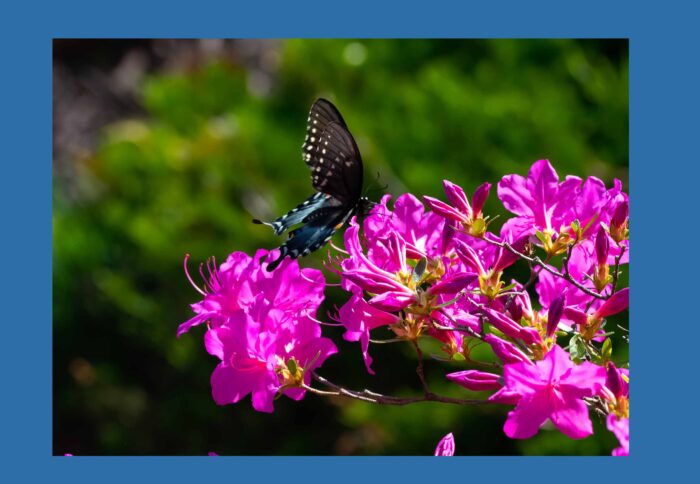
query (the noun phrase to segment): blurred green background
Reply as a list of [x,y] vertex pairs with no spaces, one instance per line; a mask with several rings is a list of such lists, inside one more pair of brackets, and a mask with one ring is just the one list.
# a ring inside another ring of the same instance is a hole
[[[273,219],[313,193],[300,150],[309,106],[319,95],[337,104],[357,141],[365,162],[365,181],[370,197],[378,201],[385,183],[390,193],[427,194],[445,199],[440,181],[447,177],[470,192],[484,180],[495,184],[505,173],[524,173],[535,160],[548,157],[561,175],[597,176],[609,183],[617,176],[628,190],[628,44],[626,40],[56,40],[54,46],[53,340],[54,452],[93,455],[204,455],[211,450],[223,455],[328,454],[429,455],[445,433],[454,431],[458,454],[608,454],[618,443],[595,416],[596,435],[573,442],[556,431],[544,430],[528,442],[508,440],[502,431],[506,407],[469,408],[437,404],[385,407],[309,395],[299,403],[280,398],[272,415],[253,412],[249,399],[232,406],[217,407],[210,395],[209,376],[218,361],[203,350],[202,326],[176,340],[176,326],[191,316],[189,304],[199,299],[182,272],[183,255],[189,252],[196,263],[214,255],[221,261],[232,251],[276,247],[281,241],[267,228],[249,223],[252,217]],[[320,373],[347,386],[400,395],[418,391],[414,353],[409,345],[373,345],[375,376],[366,375],[358,345],[343,342],[339,328],[323,328],[342,350],[325,364]],[[441,393],[468,398],[470,392],[445,382],[444,373],[464,368],[457,364],[428,361],[426,372],[432,387]],[[326,310],[348,297],[330,288]],[[324,250],[302,260],[302,265],[319,267]],[[493,189],[486,213],[503,213]],[[617,358],[626,357],[626,350],[618,343]]]

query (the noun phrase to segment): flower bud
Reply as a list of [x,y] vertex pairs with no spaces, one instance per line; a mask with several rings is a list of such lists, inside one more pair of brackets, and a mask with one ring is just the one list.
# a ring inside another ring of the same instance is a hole
[[616,226],[621,226],[625,224],[628,220],[629,212],[629,203],[626,199],[616,205],[616,207],[613,215],[611,221],[611,225]]
[[455,443],[453,434],[449,433],[441,439],[436,448],[434,455],[437,456],[453,456],[455,451]]
[[505,363],[531,362],[529,358],[513,344],[491,334],[487,334],[484,339],[491,347],[497,357]]
[[610,225],[610,234],[614,241],[618,243],[628,238],[629,232],[628,228],[629,222],[629,201],[624,200],[618,204],[613,214]]
[[491,184],[487,182],[478,187],[475,191],[472,197],[472,209],[473,213],[472,218],[477,218],[481,213],[483,207],[488,197],[490,192]]
[[516,297],[510,307],[508,311],[512,320],[516,322],[520,322],[523,316],[523,309],[521,301]]
[[459,222],[466,222],[467,220],[466,216],[456,210],[451,206],[435,198],[425,195],[423,197],[424,201],[433,212],[449,220],[453,220]]
[[521,339],[521,331],[523,327],[511,320],[503,314],[489,308],[483,308],[484,315],[488,318],[490,324],[505,335],[511,338],[517,339]]
[[462,386],[466,389],[476,391],[493,390],[501,387],[500,376],[495,374],[474,370],[468,370],[452,373],[446,375],[447,379]]
[[629,304],[629,288],[624,288],[614,294],[604,302],[602,306],[596,311],[593,317],[598,320],[620,312],[628,308]]
[[467,198],[462,188],[455,184],[447,180],[443,180],[443,186],[447,197],[449,201],[458,211],[471,216],[472,211]]
[[596,238],[595,243],[595,247],[597,262],[599,266],[607,265],[607,261],[609,252],[609,242],[608,237],[603,227],[600,225]]
[[563,314],[566,303],[566,295],[562,294],[553,301],[549,308],[548,313],[546,336],[550,339],[554,333]]
[[623,384],[620,372],[611,361],[607,366],[606,386],[612,393],[616,398],[618,398],[623,395]]

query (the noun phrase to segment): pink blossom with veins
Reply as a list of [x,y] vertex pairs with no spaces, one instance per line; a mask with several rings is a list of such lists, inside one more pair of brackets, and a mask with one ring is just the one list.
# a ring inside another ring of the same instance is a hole
[[[345,234],[346,247],[350,257],[342,262],[343,271],[341,277],[363,290],[376,295],[368,301],[377,308],[389,311],[396,311],[404,308],[415,302],[415,291],[400,282],[398,276],[403,275],[404,279],[411,277],[412,269],[406,264],[406,246],[404,241],[393,231],[376,241],[376,247],[382,247],[381,258],[376,262],[365,255],[359,240],[359,227],[353,219]],[[375,250],[374,255],[379,252]]]
[[[204,288],[200,288],[187,273],[189,280],[198,292],[203,295],[203,300],[190,306],[197,315],[180,325],[177,331],[178,337],[197,325],[207,322],[213,327],[228,323],[234,313],[241,309],[246,310],[251,306],[259,294],[265,294],[269,301],[279,310],[290,313],[297,313],[303,310],[316,311],[324,298],[325,280],[321,271],[309,268],[301,269],[296,261],[286,258],[275,271],[269,272],[264,269],[265,265],[259,262],[261,258],[267,256],[268,252],[264,250],[258,250],[253,258],[242,252],[235,252],[228,256],[227,260],[217,268],[214,262],[207,264],[208,276],[201,272]],[[187,272],[187,263],[189,256],[185,256],[185,269]]]
[[240,310],[229,324],[210,329],[205,335],[205,346],[208,352],[222,360],[211,375],[212,394],[216,403],[220,405],[236,403],[246,396],[252,393],[252,405],[258,412],[273,412],[273,401],[279,392],[295,400],[302,399],[306,391],[300,387],[301,383],[309,384],[312,370],[319,367],[331,355],[338,351],[330,339],[321,337],[321,331],[318,323],[307,316],[302,316],[294,320],[285,320],[281,312],[267,306],[260,297],[260,307],[248,314]]
[[558,232],[577,195],[577,191],[582,181],[579,177],[567,176],[565,180],[560,183],[558,174],[547,160],[539,160],[532,165],[527,178],[516,174],[504,176],[497,186],[497,192],[506,209],[518,216],[504,223],[503,231],[510,232],[517,239],[524,235],[532,235],[537,231],[548,231],[552,233]]
[[209,321],[209,329],[205,334],[205,346],[208,352],[222,360],[211,376],[212,392],[215,401],[221,405],[237,402],[251,393],[253,406],[257,411],[270,412],[274,409],[272,403],[278,392],[297,400],[303,398],[305,392],[301,385],[310,383],[310,371],[322,364],[326,358],[337,351],[331,340],[321,337],[320,325],[313,317],[322,301],[325,282],[321,272],[313,269],[300,269],[297,260],[285,259],[275,271],[267,272],[261,260],[268,252],[260,249],[253,258],[242,252],[235,252],[217,269],[213,264],[208,267],[209,277],[204,279],[204,290],[192,283],[205,298],[191,307],[198,315],[178,327],[178,336],[199,324]]
[[600,179],[591,176],[585,180],[581,186],[573,205],[571,213],[563,220],[563,224],[568,225],[576,219],[584,230],[583,238],[590,238],[597,233],[598,229],[602,223],[608,225],[612,217],[616,201],[626,199],[627,195],[622,192],[622,185],[619,179],[615,179],[612,188],[606,189],[605,185]]
[[393,206],[393,210],[388,209],[388,205],[391,195],[385,195],[380,202],[365,219],[363,225],[363,232],[368,243],[368,254],[375,257],[375,260],[380,260],[382,256],[373,254],[375,250],[375,241],[390,232],[394,232],[402,238],[405,243],[407,258],[420,259],[421,257],[436,258],[444,255],[443,244],[443,230],[445,226],[445,220],[437,214],[430,211],[426,211],[424,206],[414,195],[406,193],[398,197]]
[[555,344],[543,360],[530,364],[523,362],[504,365],[504,391],[518,397],[516,408],[510,412],[504,426],[505,433],[511,438],[523,439],[532,437],[537,433],[541,425],[548,419],[563,433],[573,439],[580,439],[592,434],[593,430],[587,407],[583,400],[584,397],[591,397],[598,393],[604,384],[606,376],[605,368],[586,362],[576,366],[571,360],[569,354]]
[[433,197],[427,196],[423,196],[424,201],[434,212],[449,220],[459,223],[470,234],[477,237],[482,236],[486,229],[486,224],[482,212],[483,206],[490,192],[491,184],[487,182],[477,188],[472,198],[471,206],[463,189],[457,185],[447,180],[443,180],[443,184],[446,195],[451,205]]

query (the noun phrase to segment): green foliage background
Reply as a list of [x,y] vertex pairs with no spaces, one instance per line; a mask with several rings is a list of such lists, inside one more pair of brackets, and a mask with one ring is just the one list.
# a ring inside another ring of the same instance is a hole
[[[201,327],[176,340],[176,325],[190,317],[189,304],[199,299],[182,271],[183,255],[190,252],[194,261],[280,244],[267,228],[250,224],[251,217],[273,218],[313,193],[300,151],[308,108],[317,96],[327,97],[336,103],[357,140],[365,161],[365,179],[372,198],[379,199],[379,185],[389,184],[389,193],[427,194],[445,199],[440,181],[446,177],[471,191],[485,179],[494,184],[486,212],[502,213],[494,186],[505,173],[525,174],[533,161],[548,157],[561,175],[598,176],[610,184],[614,177],[621,178],[627,190],[628,144],[628,55],[626,40],[294,40],[283,43],[276,60],[272,88],[265,96],[257,92],[249,69],[237,62],[219,60],[190,71],[175,73],[152,72],[139,87],[143,115],[118,120],[103,128],[97,150],[73,161],[76,178],[69,191],[60,177],[55,177],[53,266],[54,284],[54,453],[84,454],[265,454],[431,454],[439,438],[449,431],[455,432],[458,454],[608,454],[617,443],[596,418],[596,436],[574,442],[555,431],[543,430],[530,441],[509,441],[501,430],[506,408],[468,408],[434,404],[388,407],[308,396],[299,403],[280,398],[272,415],[253,412],[248,399],[234,406],[218,407],[210,397],[209,376],[217,361],[203,350]],[[377,345],[372,348],[377,376],[365,375],[358,344],[344,343],[337,328],[324,328],[342,350],[323,367],[323,374],[354,388],[366,387],[393,394],[408,394],[418,389],[413,351],[406,345]],[[450,395],[468,397],[466,390],[445,384],[444,373],[460,369],[460,365],[430,361],[426,372],[435,389]],[[325,250],[301,261],[305,265],[318,267]],[[329,290],[327,310],[347,297]]]

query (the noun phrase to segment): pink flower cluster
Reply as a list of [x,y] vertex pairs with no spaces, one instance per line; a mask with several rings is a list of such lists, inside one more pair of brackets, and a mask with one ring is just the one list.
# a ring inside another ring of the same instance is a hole
[[242,252],[234,252],[218,269],[214,263],[209,264],[207,276],[201,270],[205,288],[200,288],[189,278],[204,298],[191,307],[197,315],[179,327],[178,336],[199,324],[208,321],[208,328],[204,338],[207,351],[221,360],[211,376],[213,399],[220,405],[235,403],[251,393],[253,408],[263,412],[272,412],[274,399],[279,392],[295,400],[301,400],[305,393],[303,386],[310,383],[310,371],[318,367],[337,350],[332,341],[321,336],[321,329],[314,316],[324,297],[325,281],[321,272],[313,269],[300,269],[297,262],[286,259],[274,272],[267,272],[259,261],[268,253],[260,249],[253,258]]
[[[629,372],[614,366],[606,319],[628,308],[629,288],[619,288],[620,267],[629,262],[629,200],[617,179],[610,189],[599,179],[567,176],[562,182],[548,160],[539,160],[531,168],[527,176],[507,175],[497,184],[497,196],[512,215],[495,234],[490,229],[495,218],[484,213],[492,185],[484,182],[469,198],[460,186],[444,180],[445,202],[429,196],[400,195],[390,207],[391,196],[385,196],[360,223],[353,217],[344,234],[344,249],[330,255],[325,268],[338,276],[349,297],[334,317],[344,326],[344,340],[359,343],[366,371],[374,375],[370,353],[371,333],[381,328],[417,347],[425,337],[438,341],[445,358],[468,368],[447,374],[449,380],[473,392],[492,391],[489,401],[512,406],[503,428],[510,438],[531,438],[547,420],[571,439],[584,438],[593,432],[589,411],[592,407],[606,414],[608,427],[622,444],[614,453],[622,456],[628,452]],[[205,337],[207,350],[222,360],[212,376],[213,395],[218,404],[233,403],[252,392],[254,408],[271,412],[273,398],[279,392],[296,399],[302,398],[312,371],[337,349],[323,336],[313,316],[323,299],[324,279],[319,271],[299,268],[296,261],[286,261],[272,274],[261,269],[261,250],[254,258],[236,252],[219,268],[211,268],[203,301],[192,306],[197,316],[180,326],[179,334],[207,320],[209,327]],[[474,370],[473,348],[485,344],[492,350],[494,372]],[[530,279],[525,281],[508,280],[507,269],[518,262],[530,265]],[[448,456],[455,447],[450,433],[435,452]]]

